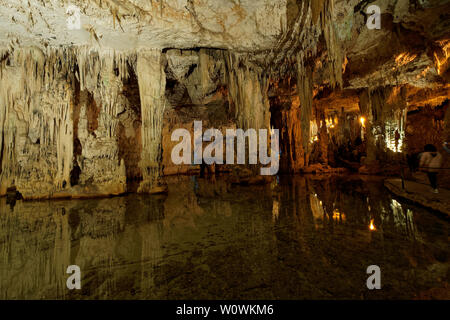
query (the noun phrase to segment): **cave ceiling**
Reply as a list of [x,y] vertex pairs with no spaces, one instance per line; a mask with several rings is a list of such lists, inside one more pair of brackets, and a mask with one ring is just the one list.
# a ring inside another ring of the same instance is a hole
[[[347,106],[352,111],[356,108],[355,99],[360,89],[388,86],[407,86],[412,94],[407,103],[412,107],[425,104],[439,105],[448,97],[450,41],[450,0],[335,0],[333,10],[327,13],[332,24],[336,41],[329,45],[318,33],[314,23],[306,23],[315,17],[314,7],[323,6],[324,0],[313,0],[311,7],[313,12],[304,11],[310,1],[289,0],[73,0],[0,0],[0,47],[3,53],[26,47],[83,47],[122,52],[130,52],[148,49],[186,49],[203,47],[229,50],[244,55],[270,73],[287,76],[292,68],[292,57],[307,56],[309,62],[314,68],[314,84],[316,95],[328,87],[336,87],[330,80],[329,56],[336,45],[342,53],[342,91],[323,95],[327,102],[321,102],[333,110]],[[366,7],[374,4],[381,8],[382,20],[381,30],[371,30],[366,27],[367,16]],[[81,26],[80,30],[70,30],[67,26],[69,16],[66,11],[70,4],[80,8]]]

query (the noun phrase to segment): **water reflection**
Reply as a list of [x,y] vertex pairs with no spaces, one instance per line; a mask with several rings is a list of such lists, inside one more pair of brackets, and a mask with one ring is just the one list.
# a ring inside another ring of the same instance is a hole
[[[5,199],[0,199],[0,299],[89,299],[93,298],[132,299],[220,299],[368,298],[417,298],[446,297],[449,267],[449,223],[424,210],[403,203],[391,197],[383,188],[381,181],[364,181],[359,178],[308,179],[301,177],[283,177],[273,185],[248,187],[233,186],[224,179],[213,181],[191,177],[176,177],[168,179],[170,193],[166,196],[143,196],[135,195],[97,200],[28,202],[18,201],[13,208],[6,205]],[[380,265],[383,275],[383,290],[369,292],[365,286],[367,265]],[[82,290],[69,291],[66,287],[66,267],[73,264],[80,266],[82,273]]]

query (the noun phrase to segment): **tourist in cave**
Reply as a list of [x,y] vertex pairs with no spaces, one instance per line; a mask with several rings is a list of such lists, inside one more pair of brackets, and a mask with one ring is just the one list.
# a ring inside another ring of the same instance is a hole
[[438,193],[437,184],[437,176],[440,169],[442,165],[442,156],[438,151],[437,153],[437,149],[434,145],[428,144],[424,147],[424,151],[420,158],[420,167],[427,173],[433,193]]
[[414,173],[419,169],[420,165],[420,160],[422,153],[423,152],[416,152],[418,153],[409,154],[406,156],[409,169],[411,173]]
[[399,141],[401,137],[399,132],[398,129],[395,132],[395,148],[396,152],[400,151],[398,149],[399,145]]
[[450,148],[448,146],[448,142],[444,142],[443,144],[443,148],[446,152],[450,154]]

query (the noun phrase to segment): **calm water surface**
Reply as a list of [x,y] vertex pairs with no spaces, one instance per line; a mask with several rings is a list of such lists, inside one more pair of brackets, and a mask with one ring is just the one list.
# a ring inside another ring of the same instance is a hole
[[[325,178],[281,177],[278,186],[270,185],[253,187],[233,186],[218,177],[216,181],[194,177],[176,177],[168,179],[169,194],[165,196],[149,196],[131,195],[106,199],[30,202],[18,201],[14,207],[6,205],[6,199],[0,199],[0,299],[310,299],[449,298],[449,220],[425,209],[414,206],[392,197],[379,180],[356,177]],[[369,291],[366,286],[366,268],[373,264],[380,266],[382,274],[382,289]],[[68,265],[79,265],[82,273],[82,289],[69,291],[66,287]]]

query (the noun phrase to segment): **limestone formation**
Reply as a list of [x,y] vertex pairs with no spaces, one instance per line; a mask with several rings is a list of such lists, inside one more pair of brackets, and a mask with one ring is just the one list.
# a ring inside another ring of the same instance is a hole
[[[177,128],[192,129],[193,120],[202,120],[213,128],[280,129],[281,172],[308,172],[308,166],[320,164],[353,169],[363,166],[362,173],[383,166],[383,162],[400,161],[405,153],[416,148],[417,128],[408,121],[407,112],[423,112],[433,118],[429,125],[437,130],[431,141],[439,146],[446,140],[449,90],[450,27],[445,13],[450,10],[450,2],[443,0],[416,1],[304,0],[175,0],[143,1],[139,0],[39,1],[0,0],[0,195],[5,195],[8,188],[15,187],[25,199],[116,195],[128,192],[150,193],[164,191],[163,175],[194,172],[198,167],[176,168],[170,161],[171,131]],[[368,28],[368,5],[377,5],[381,12],[380,29]],[[218,172],[231,169],[218,167]]]

